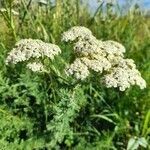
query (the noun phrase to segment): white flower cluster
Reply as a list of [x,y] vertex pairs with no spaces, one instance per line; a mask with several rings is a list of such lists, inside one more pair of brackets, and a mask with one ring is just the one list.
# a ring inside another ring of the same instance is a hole
[[62,40],[63,41],[68,42],[69,41],[73,41],[77,39],[78,38],[83,38],[81,39],[87,38],[92,35],[92,33],[88,28],[80,26],[76,26],[74,27],[73,27],[69,30],[68,31],[63,33]]
[[111,64],[110,63],[105,57],[99,56],[98,59],[90,59],[86,57],[81,58],[82,62],[88,67],[88,69],[94,70],[93,71],[102,73],[104,71],[102,70],[107,70],[111,68]]
[[109,41],[104,41],[103,43],[103,47],[106,52],[107,53],[111,55],[123,56],[123,52],[124,54],[125,52],[126,51],[124,46],[123,45],[119,43],[114,41],[108,40]]
[[[86,57],[94,54],[98,54],[101,53],[101,55],[105,55],[105,53],[102,49],[103,49],[102,45],[103,47],[102,41],[98,40],[92,35],[90,36],[88,36],[88,38],[81,39],[83,38],[81,38],[75,43],[74,50],[75,53],[80,56],[86,56]],[[100,50],[101,49],[101,52]]]
[[106,87],[110,88],[108,87],[119,87],[120,91],[123,91],[130,87],[130,85],[137,85],[142,89],[146,88],[146,83],[145,81],[141,76],[140,72],[137,70],[133,60],[129,59],[122,59],[118,65],[117,67],[112,68],[111,72],[105,75],[104,78],[106,86]]
[[66,70],[67,70],[66,73],[68,75],[74,75],[76,79],[80,79],[83,80],[89,75],[89,71],[87,66],[82,62],[83,61],[77,58],[74,62],[74,63],[71,64]]
[[[6,62],[7,66],[9,63],[16,64],[20,62],[29,61],[31,59],[37,59],[47,57],[53,60],[55,55],[57,55],[62,52],[61,51],[59,47],[57,45],[43,42],[43,41],[36,39],[23,39],[16,43],[16,44],[14,48],[9,52],[5,62]],[[35,61],[34,66],[36,66],[36,62]]]
[[34,72],[44,72],[45,71],[44,66],[42,63],[32,62],[34,63],[28,63],[26,67]]
[[90,30],[84,27],[73,27],[68,31],[63,34],[63,36],[62,40],[67,41],[75,41],[74,47],[74,51],[77,56],[75,60],[71,65],[66,68],[67,75],[72,75],[76,78],[82,80],[83,80],[89,76],[90,72],[90,70],[92,70],[99,73],[104,73],[104,80],[107,87],[119,87],[120,90],[123,91],[128,88],[132,85],[138,85],[142,89],[146,87],[146,83],[144,79],[141,76],[141,75],[138,70],[137,70],[133,60],[129,59],[124,59],[125,47],[121,44],[117,42],[108,40],[109,41],[101,41],[95,38],[90,31]]

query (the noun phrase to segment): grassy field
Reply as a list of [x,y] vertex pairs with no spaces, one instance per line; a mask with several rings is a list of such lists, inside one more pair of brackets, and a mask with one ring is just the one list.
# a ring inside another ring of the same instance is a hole
[[[143,149],[147,150],[150,149],[150,114],[150,21],[149,17],[145,17],[140,9],[136,7],[122,15],[119,14],[118,8],[110,5],[105,6],[101,5],[92,16],[87,6],[81,5],[79,0],[57,0],[56,5],[40,6],[31,5],[22,1],[16,4],[11,0],[6,0],[4,6],[7,11],[0,13],[0,80],[0,150],[47,150],[51,149],[100,150],[126,150],[129,145],[128,150]],[[70,63],[74,55],[71,48],[68,44],[62,42],[61,37],[62,33],[72,27],[77,25],[88,27],[98,39],[105,40],[113,40],[122,43],[126,48],[126,52],[125,56],[134,60],[142,76],[147,81],[147,89],[141,90],[135,86],[128,89],[124,92],[114,89],[108,89],[101,84],[96,77],[94,77],[82,82],[76,82],[75,79],[66,77],[64,70],[66,64]],[[22,63],[15,66],[6,66],[5,61],[7,54],[14,46],[16,42],[25,38],[40,39],[43,41],[53,43],[59,45],[63,52],[52,62],[51,67],[55,68],[55,72],[51,72],[51,74],[44,74],[34,73],[26,69]],[[13,15],[12,9],[18,12],[18,15]],[[57,71],[61,77],[55,75]]]

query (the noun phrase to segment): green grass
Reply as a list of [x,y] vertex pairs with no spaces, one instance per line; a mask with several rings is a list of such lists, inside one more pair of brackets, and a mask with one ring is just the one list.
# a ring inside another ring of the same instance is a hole
[[[5,150],[30,150],[34,149],[38,150],[51,149],[71,149],[80,150],[84,149],[103,150],[126,150],[129,139],[136,136],[137,138],[144,137],[149,144],[150,140],[150,88],[150,20],[141,14],[133,10],[125,15],[119,17],[115,14],[108,12],[104,21],[101,6],[93,18],[86,6],[78,5],[77,1],[73,0],[66,0],[62,1],[58,0],[56,6],[49,6],[45,12],[45,8],[37,7],[33,7],[29,9],[25,3],[21,3],[20,6],[14,6],[20,12],[19,16],[12,16],[8,13],[5,20],[1,14],[0,19],[0,100],[0,116],[1,120],[0,125],[0,149]],[[81,25],[90,28],[97,38],[104,40],[115,40],[126,46],[126,57],[134,59],[136,64],[147,84],[147,89],[141,90],[137,87],[133,87],[124,92],[120,92],[115,89],[107,89],[98,83],[98,79],[93,79],[79,83],[74,82],[73,79],[67,79],[68,83],[58,77],[45,74],[34,74],[19,65],[15,67],[9,67],[4,64],[7,53],[14,47],[15,41],[24,38],[42,39],[44,41],[58,44],[62,49],[62,54],[53,62],[56,69],[59,70],[64,78],[66,77],[63,71],[65,64],[70,62],[70,59],[73,55],[71,48],[60,40],[60,35],[69,28],[76,25]],[[6,1],[8,5],[10,1]],[[150,147],[144,148],[149,149]]]

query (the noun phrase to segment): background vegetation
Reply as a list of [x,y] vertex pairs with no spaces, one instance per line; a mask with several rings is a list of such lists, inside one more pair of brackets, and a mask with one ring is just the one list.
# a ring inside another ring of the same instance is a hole
[[[124,14],[118,5],[100,5],[93,15],[86,5],[81,5],[80,0],[56,0],[55,4],[49,3],[48,5],[38,4],[32,4],[32,1],[22,1],[7,0],[2,2],[2,6],[6,11],[1,11],[0,20],[0,112],[0,149],[5,150],[38,150],[61,149],[71,149],[80,150],[84,149],[97,150],[123,150],[127,149],[127,144],[129,150],[140,149],[149,149],[150,136],[150,44],[150,24],[149,17],[145,16],[137,5],[128,10],[129,11]],[[73,56],[71,47],[61,42],[60,34],[75,25],[81,25],[90,28],[97,38],[104,40],[112,39],[121,43],[127,48],[126,56],[135,60],[137,67],[148,84],[146,90],[141,90],[137,87],[133,87],[124,92],[120,92],[115,89],[107,89],[100,83],[99,79],[95,77],[91,77],[87,80],[83,82],[77,82],[71,78],[67,78],[63,71],[65,65],[70,62]],[[20,64],[16,66],[6,66],[5,61],[6,55],[13,47],[16,41],[23,38],[41,39],[44,41],[58,44],[62,50],[62,54],[55,59],[51,66],[52,70],[50,75],[44,74],[35,74],[25,68]],[[13,14],[12,9],[18,12],[18,16]]]

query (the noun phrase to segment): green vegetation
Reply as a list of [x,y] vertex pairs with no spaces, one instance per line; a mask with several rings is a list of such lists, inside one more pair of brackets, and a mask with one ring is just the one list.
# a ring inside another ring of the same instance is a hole
[[[93,16],[85,5],[81,5],[79,0],[57,0],[55,7],[52,4],[39,6],[33,5],[22,0],[17,4],[12,0],[7,0],[2,4],[6,10],[0,13],[0,80],[0,150],[38,150],[61,149],[71,149],[80,150],[84,149],[95,150],[125,150],[128,144],[128,150],[141,149],[150,149],[150,146],[146,143],[150,143],[150,51],[150,23],[149,18],[144,16],[137,6],[125,14],[118,16],[119,8],[115,8],[116,11],[112,11],[113,6],[107,5],[104,12],[103,5],[100,6]],[[67,78],[64,72],[65,65],[71,61],[74,56],[72,50],[68,44],[61,42],[60,35],[69,28],[76,25],[81,25],[89,28],[95,34],[97,38],[104,40],[114,40],[123,44],[127,48],[126,56],[135,60],[136,64],[147,84],[147,89],[141,90],[137,87],[133,87],[123,92],[116,89],[107,89],[100,83],[98,78],[91,77],[90,79],[80,82],[78,82],[71,78]],[[21,64],[14,66],[6,66],[5,61],[7,53],[13,48],[15,42],[24,38],[40,39],[46,42],[54,43],[60,46],[62,50],[62,54],[56,57],[51,66],[53,68],[51,74],[39,73],[34,73],[27,69]],[[13,16],[12,9],[20,13]]]

